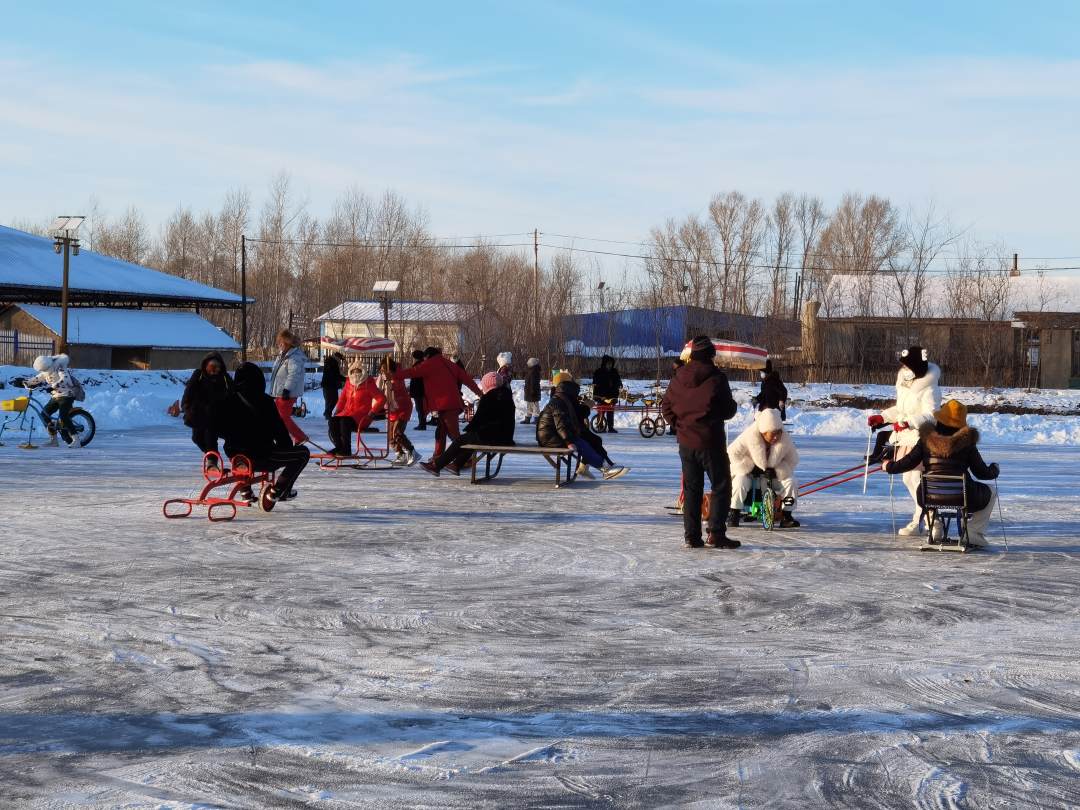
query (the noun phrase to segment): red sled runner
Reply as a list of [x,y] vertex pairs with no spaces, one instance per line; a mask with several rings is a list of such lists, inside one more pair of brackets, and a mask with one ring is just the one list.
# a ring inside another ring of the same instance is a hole
[[[202,471],[206,482],[197,498],[178,498],[166,500],[162,506],[163,515],[170,519],[190,517],[195,506],[206,506],[207,518],[213,522],[231,521],[237,516],[237,507],[249,507],[260,501],[262,492],[274,482],[274,472],[257,472],[247,455],[238,454],[230,459],[230,468],[225,467],[219,454],[212,451],[204,455]],[[252,499],[240,497],[241,493],[254,492],[255,485],[260,487],[259,495]],[[217,494],[212,494],[216,490],[223,490]]]

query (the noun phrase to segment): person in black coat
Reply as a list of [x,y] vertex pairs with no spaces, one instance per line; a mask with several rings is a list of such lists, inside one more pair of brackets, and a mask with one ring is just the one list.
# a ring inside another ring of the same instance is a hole
[[[622,379],[616,367],[614,358],[609,355],[603,355],[600,367],[594,371],[592,380],[593,396],[598,400],[617,400],[621,392],[622,386]],[[614,426],[614,411],[610,410],[605,415],[607,433],[616,433]]]
[[527,412],[522,424],[530,424],[534,418],[538,418],[540,411],[539,404],[541,397],[541,377],[540,362],[538,358],[532,357],[527,360],[527,369],[524,379],[524,389],[523,394]]
[[588,437],[587,432],[591,435],[581,415],[583,407],[586,420],[589,409],[580,402],[580,386],[564,373],[556,378],[556,386],[537,422],[536,432],[537,444],[542,447],[569,448],[577,451],[583,465],[602,469],[605,479],[617,478],[629,471],[628,468],[613,465]]
[[773,409],[780,411],[782,421],[786,421],[786,402],[788,398],[788,392],[779,375],[773,368],[771,361],[767,359],[764,369],[760,372],[761,386],[759,393],[754,399],[758,411]]
[[[921,428],[919,443],[899,459],[883,461],[882,469],[889,474],[902,474],[922,466],[926,475],[963,476],[967,508],[971,515],[968,525],[968,543],[978,546],[985,545],[985,534],[996,500],[995,492],[983,481],[997,479],[1000,471],[996,463],[986,464],[978,448],[979,432],[967,424],[967,408],[957,400],[948,400],[934,415],[937,424]],[[923,488],[919,487],[916,499],[919,506],[923,506]]]
[[461,435],[448,446],[445,451],[430,461],[421,464],[425,470],[437,476],[444,467],[455,475],[460,474],[461,469],[471,456],[471,451],[463,450],[462,446],[470,444],[497,446],[513,446],[516,409],[512,393],[503,376],[489,371],[481,380],[482,395],[477,402],[473,417]]
[[[427,415],[424,403],[424,382],[422,378],[418,377],[414,377],[409,380],[409,395],[414,400],[418,421],[416,430],[427,430]],[[426,358],[424,351],[417,349],[412,352],[413,366],[416,366],[423,362]]]
[[266,394],[266,382],[262,371],[254,364],[245,362],[235,372],[233,389],[212,410],[212,422],[215,432],[224,439],[224,450],[230,458],[238,454],[246,455],[251,461],[255,470],[267,472],[283,468],[273,486],[267,488],[262,506],[270,510],[275,502],[296,496],[291,487],[310,459],[310,453],[304,445],[295,445],[278,412],[273,399]]
[[335,353],[324,358],[321,386],[324,400],[324,418],[328,420],[332,417],[342,388],[344,384],[344,377],[342,370],[345,359],[341,353]]
[[200,365],[192,374],[185,386],[181,401],[181,406],[184,424],[192,429],[192,441],[204,452],[218,452],[218,438],[211,426],[211,409],[223,400],[232,389],[233,383],[225,369],[226,364],[221,354],[217,352],[211,352],[205,356]]

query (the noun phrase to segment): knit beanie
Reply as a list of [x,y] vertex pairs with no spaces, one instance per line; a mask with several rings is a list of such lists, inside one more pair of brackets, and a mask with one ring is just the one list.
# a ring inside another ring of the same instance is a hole
[[968,411],[966,406],[962,403],[954,399],[950,399],[942,405],[941,409],[933,414],[937,422],[949,428],[960,429],[967,426],[967,417]]
[[711,339],[706,336],[697,336],[692,340],[690,357],[693,360],[706,363],[712,363],[716,355],[716,349]]
[[512,365],[512,353],[504,351],[499,353],[496,358],[499,367],[503,367]]
[[534,367],[539,365],[539,359],[535,357],[530,357],[527,361],[527,367]]
[[504,376],[500,375],[496,372],[487,372],[481,379],[480,385],[481,391],[485,394],[498,387],[505,384],[506,380]]
[[928,350],[916,345],[904,350],[900,353],[900,364],[906,367],[912,371],[916,378],[920,378],[926,374],[928,370]]
[[765,409],[757,413],[755,417],[755,424],[758,432],[763,434],[775,431],[782,431],[783,424],[780,412],[776,409]]

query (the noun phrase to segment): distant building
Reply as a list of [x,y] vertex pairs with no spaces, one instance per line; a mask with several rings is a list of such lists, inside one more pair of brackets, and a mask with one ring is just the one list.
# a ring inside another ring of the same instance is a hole
[[[90,307],[72,307],[68,317],[68,354],[74,367],[98,369],[184,369],[196,367],[208,351],[219,351],[230,364],[240,349],[239,343],[225,332],[194,312],[160,311]],[[12,350],[23,347],[19,357],[6,362],[31,363],[33,355],[53,352],[59,343],[61,314],[60,307],[22,304],[0,307],[0,335],[7,333],[12,336]]]
[[698,335],[727,339],[763,346],[779,357],[799,340],[799,325],[796,321],[726,313],[693,306],[667,306],[579,314],[562,317],[563,351],[572,364],[588,371],[603,354],[615,357],[624,373],[656,374],[666,378],[669,361],[680,354],[687,341]]
[[[115,369],[192,368],[208,350],[221,351],[228,359],[241,348],[235,339],[199,315],[199,311],[237,309],[243,304],[239,295],[83,249],[71,258],[69,278],[68,352],[75,367]],[[62,260],[54,251],[52,239],[0,226],[0,363],[28,364],[36,354],[55,350],[61,334]]]
[[[465,325],[476,315],[475,307],[459,304],[438,302],[392,301],[388,314],[389,336],[397,342],[399,357],[405,357],[413,348],[439,347],[447,354],[466,349],[470,339]],[[346,301],[314,319],[319,329],[319,336],[340,339],[352,337],[382,337],[384,333],[384,314],[382,304],[377,301]]]

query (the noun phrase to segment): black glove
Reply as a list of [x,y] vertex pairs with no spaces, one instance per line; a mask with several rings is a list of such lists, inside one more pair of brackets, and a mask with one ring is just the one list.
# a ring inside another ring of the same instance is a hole
[[999,471],[999,466],[996,462],[989,464],[988,468],[991,473],[991,478],[994,479],[998,478],[1000,470]]
[[288,389],[283,389],[282,394],[282,398],[287,399],[291,398],[290,393]]
[[11,384],[16,387],[26,387],[26,379],[22,377],[16,377],[11,380]]
[[776,472],[774,468],[767,468],[765,472],[766,476],[770,479],[776,479]]

